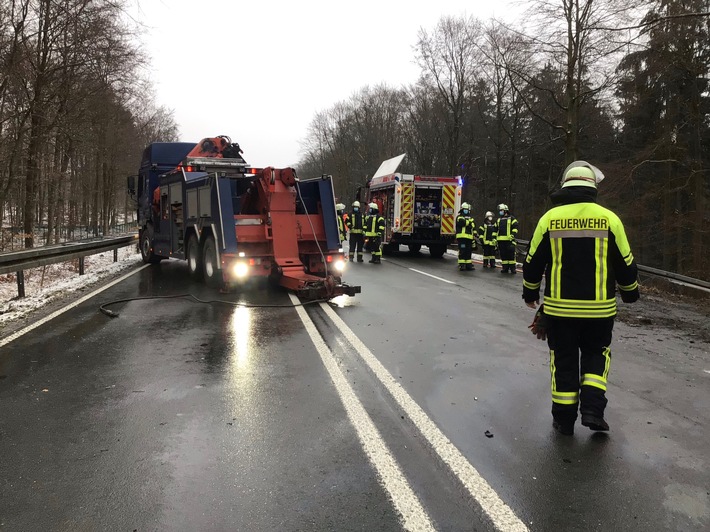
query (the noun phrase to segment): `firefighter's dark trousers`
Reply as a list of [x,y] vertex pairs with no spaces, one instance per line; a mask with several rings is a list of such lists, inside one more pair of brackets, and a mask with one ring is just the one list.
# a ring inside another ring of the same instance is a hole
[[376,263],[380,263],[382,254],[382,239],[380,235],[369,236],[370,246],[370,250],[372,255],[371,262]]
[[611,357],[610,347],[614,318],[593,319],[589,318],[558,318],[547,316],[548,322],[547,331],[550,360],[552,403],[552,415],[555,420],[563,424],[574,423],[577,417],[578,406],[581,414],[589,414],[603,418],[607,400],[605,396]]
[[502,265],[502,271],[509,271],[513,272],[516,271],[516,267],[515,246],[512,241],[500,240],[499,239],[498,244],[500,252],[500,256]]
[[458,263],[459,269],[472,269],[472,259],[473,239],[459,238],[457,242],[458,248]]
[[483,263],[484,267],[489,266],[495,269],[495,245],[483,244]]
[[357,258],[360,263],[363,259],[364,233],[353,233],[351,230],[349,240],[349,260],[353,262],[356,252],[357,254]]

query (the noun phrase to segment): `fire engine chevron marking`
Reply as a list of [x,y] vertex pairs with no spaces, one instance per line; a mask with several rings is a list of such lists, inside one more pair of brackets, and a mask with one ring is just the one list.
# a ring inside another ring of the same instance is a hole
[[439,457],[449,468],[487,515],[497,530],[518,532],[527,531],[527,527],[503,501],[493,489],[411,397],[332,308],[325,303],[320,303],[321,308],[355,349],[373,373],[377,377],[408,416]]
[[144,264],[144,265],[88,294],[68,305],[31,324],[24,328],[5,338],[0,340],[0,348],[8,344],[27,333],[69,310],[79,305],[85,301],[115,285],[134,274],[146,268],[151,266],[151,264]]
[[[403,521],[403,525],[406,530],[419,531],[431,531],[435,529],[429,517],[402,472],[374,424],[341,371],[335,358],[303,307],[297,306],[295,308],[327,370],[364,450]],[[299,299],[292,294],[288,295],[295,306],[299,304]]]

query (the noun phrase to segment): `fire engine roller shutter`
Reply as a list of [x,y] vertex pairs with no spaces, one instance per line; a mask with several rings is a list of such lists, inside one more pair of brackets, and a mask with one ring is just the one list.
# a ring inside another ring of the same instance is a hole
[[456,191],[457,185],[444,185],[442,193],[441,226],[441,234],[454,234],[455,222],[455,209]]
[[414,200],[414,183],[402,183],[401,210],[401,232],[405,234],[411,234],[413,230],[413,226],[414,218],[413,214]]

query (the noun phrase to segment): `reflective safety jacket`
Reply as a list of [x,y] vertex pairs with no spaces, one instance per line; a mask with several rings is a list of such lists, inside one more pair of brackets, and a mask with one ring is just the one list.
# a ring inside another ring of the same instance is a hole
[[468,240],[473,240],[475,232],[475,223],[472,217],[459,214],[456,220],[456,228],[457,232],[456,237],[457,239]]
[[484,245],[490,245],[488,246],[496,245],[497,233],[497,228],[495,222],[485,223],[478,229],[480,239]]
[[623,225],[618,216],[611,211],[595,203],[596,191],[585,187],[571,187],[557,192],[557,197],[564,204],[554,207],[542,216],[534,233],[523,268],[523,297],[526,302],[538,301],[543,274],[545,276],[544,313],[551,316],[567,318],[606,318],[616,316],[615,286],[618,282],[620,290],[628,292],[638,291],[637,269]]
[[366,216],[365,224],[365,236],[369,237],[382,236],[385,230],[385,222],[384,218],[380,214]]
[[345,223],[343,219],[343,215],[337,214],[340,239],[342,241],[346,239],[346,234]]
[[362,212],[354,212],[350,214],[345,222],[346,226],[351,234],[356,234],[363,233],[364,227],[364,218]]
[[499,218],[496,222],[497,241],[508,241],[515,240],[518,232],[518,222],[516,218],[511,215],[507,215]]

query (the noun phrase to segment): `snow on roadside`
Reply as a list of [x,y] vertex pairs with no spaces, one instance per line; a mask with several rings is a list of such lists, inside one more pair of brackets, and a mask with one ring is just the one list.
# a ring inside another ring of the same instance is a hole
[[120,272],[134,266],[142,260],[134,245],[118,249],[118,261],[113,263],[113,251],[85,257],[85,274],[81,277],[78,272],[78,260],[46,266],[25,271],[25,298],[17,299],[17,283],[15,274],[0,275],[0,325],[27,317],[34,311],[53,301],[92,285],[107,277],[114,276]]

